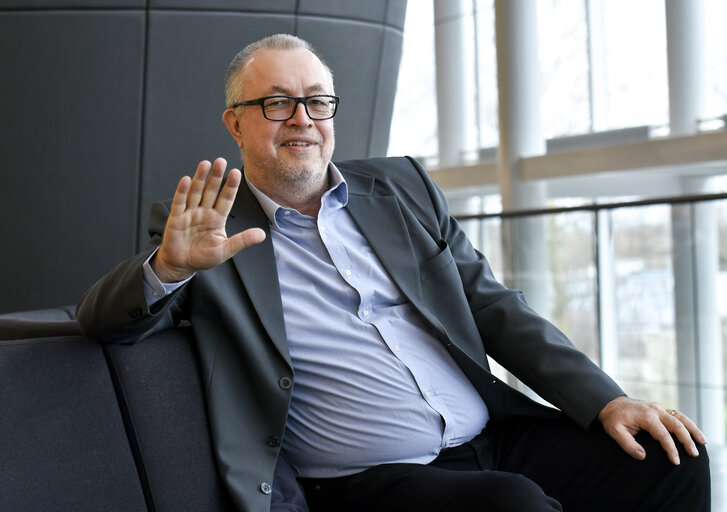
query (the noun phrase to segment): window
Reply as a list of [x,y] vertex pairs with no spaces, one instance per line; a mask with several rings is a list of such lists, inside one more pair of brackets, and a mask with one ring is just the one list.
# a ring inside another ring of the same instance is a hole
[[438,155],[434,36],[433,5],[432,0],[418,0],[414,2],[408,2],[405,24],[403,48],[390,134],[388,154],[392,156],[410,155],[422,159]]

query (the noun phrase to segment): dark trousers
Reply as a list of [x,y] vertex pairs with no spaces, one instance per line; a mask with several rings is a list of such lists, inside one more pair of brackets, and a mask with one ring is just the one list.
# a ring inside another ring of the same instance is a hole
[[516,418],[487,428],[483,433],[464,445],[445,450],[430,464],[387,464],[371,468],[359,474],[333,479],[300,479],[312,512],[335,512],[435,511],[439,512],[568,511],[649,511],[710,512],[710,481],[708,456],[705,449],[699,445],[700,457],[694,458],[686,454],[679,443],[681,466],[672,466],[661,446],[646,433],[638,433],[637,439],[647,451],[645,461],[636,461],[628,455],[597,425],[585,431],[567,419]]

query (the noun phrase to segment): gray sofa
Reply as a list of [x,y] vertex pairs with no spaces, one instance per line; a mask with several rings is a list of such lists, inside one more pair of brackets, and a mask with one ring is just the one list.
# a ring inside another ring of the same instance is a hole
[[170,511],[233,511],[234,507],[217,471],[211,445],[203,394],[191,329],[180,327],[158,333],[135,345],[103,345],[79,333],[70,307],[19,314],[0,315],[0,510],[7,512],[54,511]]

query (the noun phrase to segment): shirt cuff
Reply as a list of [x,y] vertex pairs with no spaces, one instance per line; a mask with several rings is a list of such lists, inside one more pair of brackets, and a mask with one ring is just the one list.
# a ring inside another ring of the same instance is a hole
[[188,282],[195,274],[182,281],[173,283],[165,283],[161,281],[151,268],[150,261],[156,253],[156,249],[146,260],[143,264],[142,269],[144,291],[147,307],[151,307],[152,305],[173,292]]

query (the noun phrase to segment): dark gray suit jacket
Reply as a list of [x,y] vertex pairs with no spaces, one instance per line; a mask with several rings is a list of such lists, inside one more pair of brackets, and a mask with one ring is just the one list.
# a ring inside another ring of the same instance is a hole
[[[461,229],[450,216],[443,196],[418,163],[405,157],[342,162],[337,164],[349,187],[348,211],[384,266],[484,398],[494,423],[512,415],[553,415],[554,410],[540,406],[490,374],[486,353],[584,428],[594,420],[603,405],[624,392],[581,352],[556,328],[531,310],[519,292],[507,289],[496,281],[484,256],[474,250]],[[267,218],[248,188],[242,185],[228,221],[228,234],[259,226],[269,234],[264,243],[245,249],[223,265],[200,273],[186,285],[149,310],[144,297],[141,268],[148,251],[122,263],[89,290],[79,303],[77,317],[85,333],[110,342],[133,342],[157,330],[171,327],[182,319],[190,320],[198,342],[213,437],[220,471],[241,511],[260,511],[269,509],[269,488],[284,431],[294,377],[288,349],[277,272]],[[152,247],[159,245],[169,207],[159,202],[151,212]]]

